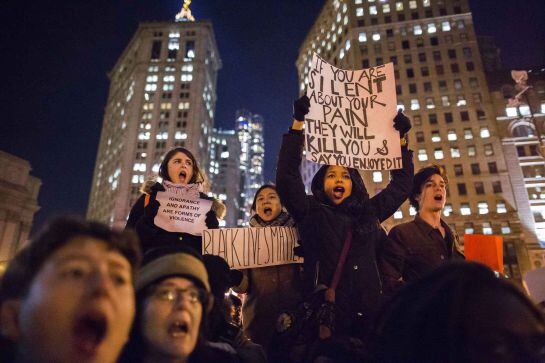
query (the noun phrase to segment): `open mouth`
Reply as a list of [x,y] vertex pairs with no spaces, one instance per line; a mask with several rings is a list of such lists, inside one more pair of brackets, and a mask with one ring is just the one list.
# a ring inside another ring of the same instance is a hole
[[333,189],[333,196],[338,199],[341,199],[343,196],[345,191],[344,187],[338,186]]
[[263,211],[265,215],[271,215],[272,213],[272,208],[268,207],[265,207]]
[[168,330],[168,334],[173,337],[183,337],[187,335],[189,330],[189,327],[187,322],[181,321],[176,321],[172,324],[171,324]]
[[434,200],[438,201],[442,201],[443,200],[443,196],[439,194],[434,196]]
[[88,312],[77,319],[73,329],[73,335],[76,347],[85,354],[90,355],[94,354],[106,336],[108,326],[106,317],[100,312]]
[[181,182],[186,182],[186,180],[185,180],[187,175],[185,171],[181,171],[179,174],[180,183]]

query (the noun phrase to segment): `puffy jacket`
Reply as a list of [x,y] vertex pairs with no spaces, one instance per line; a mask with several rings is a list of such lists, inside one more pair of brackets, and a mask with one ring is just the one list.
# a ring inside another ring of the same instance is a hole
[[299,169],[302,160],[303,132],[291,130],[284,135],[277,168],[277,189],[283,204],[297,223],[305,258],[305,285],[309,293],[317,284],[330,285],[337,265],[340,253],[349,229],[352,228],[353,236],[351,247],[336,292],[336,331],[341,332],[360,334],[362,326],[368,328],[381,300],[382,287],[377,264],[377,249],[386,241],[387,237],[380,223],[392,215],[406,199],[411,189],[413,174],[412,152],[402,146],[403,169],[391,171],[392,180],[386,188],[370,199],[359,172],[354,169],[348,169],[352,182],[352,194],[339,205],[332,204],[323,189],[325,175],[328,165],[323,166],[315,175],[312,182],[312,195],[306,195],[305,189]]
[[[144,194],[138,199],[131,209],[127,223],[125,228],[131,228],[135,230],[139,236],[143,253],[154,248],[178,244],[182,243],[194,249],[200,254],[202,250],[202,237],[193,235],[187,233],[169,232],[159,227],[154,224],[154,219],[158,211],[159,204],[156,200],[156,195],[158,191],[164,191],[165,189],[161,183],[154,183],[143,187]],[[212,209],[206,214],[206,226],[209,228],[218,228],[219,224],[215,210],[222,207],[217,204],[221,202],[200,193],[201,198],[213,201]],[[148,205],[144,206],[146,194],[150,196]]]

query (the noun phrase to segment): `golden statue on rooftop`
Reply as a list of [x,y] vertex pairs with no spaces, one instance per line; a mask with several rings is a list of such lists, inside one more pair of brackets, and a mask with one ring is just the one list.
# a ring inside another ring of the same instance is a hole
[[195,21],[195,19],[193,16],[189,7],[192,1],[193,0],[184,0],[183,3],[181,11],[177,14],[176,13],[175,20],[178,21]]

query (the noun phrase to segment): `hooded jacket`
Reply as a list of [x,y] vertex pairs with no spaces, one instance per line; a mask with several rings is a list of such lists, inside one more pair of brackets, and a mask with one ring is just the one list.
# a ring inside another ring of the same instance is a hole
[[353,230],[353,239],[336,292],[336,301],[337,311],[335,327],[338,332],[361,334],[361,325],[368,327],[381,301],[382,286],[377,265],[377,251],[387,239],[381,223],[393,214],[406,199],[411,189],[413,174],[412,152],[402,146],[403,169],[391,171],[392,179],[386,188],[375,196],[370,198],[358,170],[348,168],[352,183],[352,194],[339,205],[334,205],[326,195],[323,188],[325,174],[329,165],[324,165],[314,176],[311,187],[313,195],[307,195],[299,169],[302,159],[304,132],[292,130],[284,135],[277,168],[277,189],[283,204],[297,223],[305,258],[305,285],[308,293],[319,284],[330,286],[349,228]]
[[[192,248],[200,254],[202,250],[202,237],[193,235],[187,233],[169,232],[159,227],[154,224],[154,219],[158,211],[159,204],[156,200],[157,191],[165,191],[163,185],[154,181],[146,181],[142,187],[143,193],[133,206],[130,212],[128,220],[125,228],[130,228],[135,230],[139,237],[143,254],[150,250],[150,249],[183,243],[187,246]],[[203,193],[200,193],[200,198],[214,201],[211,210],[207,213],[205,222],[207,227],[213,229],[220,226],[216,215],[222,215],[222,211],[225,207],[218,200],[209,197]],[[148,205],[144,206],[146,194],[150,196]]]

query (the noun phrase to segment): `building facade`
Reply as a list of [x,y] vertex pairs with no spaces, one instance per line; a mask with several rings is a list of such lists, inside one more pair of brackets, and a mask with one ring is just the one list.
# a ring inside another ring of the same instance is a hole
[[[410,148],[414,150],[415,169],[432,163],[444,166],[450,179],[447,204],[445,208],[445,220],[460,234],[495,234],[504,236],[504,251],[505,273],[519,280],[522,272],[530,268],[526,244],[536,240],[535,231],[521,223],[524,207],[518,204],[497,124],[493,105],[486,79],[471,15],[467,0],[402,0],[396,1],[328,0],[300,48],[296,66],[298,71],[300,91],[304,90],[314,51],[339,68],[352,69],[368,68],[390,62],[394,63],[398,104],[412,120],[413,127],[409,134]],[[388,172],[375,171],[361,173],[371,196],[384,188],[388,182]],[[407,202],[385,223],[386,228],[413,219],[415,211]],[[308,187],[316,165],[302,169]]]
[[28,239],[32,224],[34,215],[40,208],[37,200],[41,184],[40,179],[30,175],[31,167],[28,161],[2,151],[0,151],[0,273],[4,271],[8,261],[14,256],[19,249],[25,245]]
[[522,223],[529,229],[535,229],[537,239],[526,241],[531,268],[545,267],[545,153],[538,140],[538,133],[543,138],[545,130],[545,68],[528,71],[528,83],[531,87],[520,95],[520,103],[510,101],[525,88],[516,85],[514,80],[510,76],[510,70],[503,70],[487,74],[492,98],[495,108],[499,134],[500,134],[509,172],[512,182],[515,197]]
[[241,178],[240,159],[240,143],[237,135],[234,130],[228,130],[214,129],[212,135],[210,146],[210,166],[208,172],[210,179],[211,190],[214,196],[222,201],[225,205],[227,210],[224,220],[220,220],[220,226],[233,227],[237,227],[240,214],[240,182]]
[[253,114],[249,111],[245,110],[238,110],[236,116],[236,131],[240,144],[240,168],[241,172],[240,187],[240,212],[238,220],[238,226],[247,225],[251,216],[251,206],[255,193],[264,182],[263,172],[264,166],[264,140],[263,129],[264,121],[263,117],[257,114]]
[[123,227],[132,205],[140,195],[139,188],[145,179],[157,173],[164,154],[171,148],[180,146],[189,149],[195,156],[203,170],[209,170],[209,144],[214,123],[217,72],[222,66],[211,22],[205,21],[190,21],[185,17],[179,17],[183,21],[142,23],[109,74],[110,86],[99,144],[87,214],[88,218],[101,221],[116,227]]

